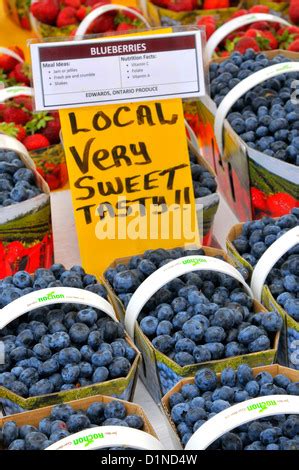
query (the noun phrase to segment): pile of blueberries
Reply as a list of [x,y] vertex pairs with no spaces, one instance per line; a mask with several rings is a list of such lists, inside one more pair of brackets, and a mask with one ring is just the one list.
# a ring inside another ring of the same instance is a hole
[[136,414],[132,414],[128,413],[123,403],[115,400],[108,403],[96,402],[92,403],[86,410],[74,410],[69,404],[62,404],[53,407],[49,416],[41,420],[37,427],[30,425],[19,426],[13,421],[7,421],[0,430],[0,447],[10,450],[42,450],[70,435],[86,429],[91,429],[100,426],[120,426],[133,428],[143,430],[144,426],[144,421],[142,417]]
[[[206,368],[197,372],[194,379],[194,383],[183,385],[179,391],[172,394],[169,399],[169,404],[171,411],[171,417],[175,425],[184,447],[192,435],[196,431],[208,420],[220,412],[235,404],[257,397],[262,397],[270,395],[299,395],[299,382],[292,382],[285,374],[279,374],[273,377],[268,371],[262,371],[254,377],[252,369],[248,365],[242,364],[237,369],[227,368],[223,370],[219,382],[214,371]],[[260,419],[240,426],[232,431],[225,434],[210,445],[209,450],[299,450],[299,415],[278,415]]]
[[[294,208],[290,214],[283,216],[276,220],[269,217],[265,217],[260,220],[251,222],[246,222],[243,226],[241,234],[233,242],[234,246],[244,259],[254,267],[261,256],[262,256],[269,246],[285,233],[299,224],[299,208]],[[289,315],[297,321],[299,321],[299,244],[297,244],[283,256],[281,258],[271,271],[266,279],[266,283],[269,287],[271,292],[279,304],[286,310]]]
[[[299,79],[299,73],[294,72],[280,75],[267,80],[246,93],[242,98],[238,99],[228,116],[228,120],[235,131],[251,148],[261,151],[270,156],[295,165],[299,166],[299,115],[297,111],[297,104],[292,99],[294,81]],[[218,107],[226,95],[240,82],[254,73],[272,65],[292,61],[282,55],[278,55],[271,59],[262,53],[257,53],[250,48],[243,55],[235,51],[228,59],[219,64],[215,63],[210,64],[211,96]]]
[[[189,365],[267,350],[273,345],[275,335],[282,327],[282,320],[279,314],[274,312],[262,313],[253,311],[253,303],[251,299],[240,285],[238,281],[227,275],[208,271],[192,272],[170,282],[153,296],[145,306],[139,317],[140,326],[144,334],[151,340],[154,347],[183,367]],[[204,255],[204,250],[186,251],[178,248],[174,250],[149,250],[142,256],[136,256],[131,259],[128,266],[120,264],[114,269],[109,269],[105,274],[107,278],[122,301],[126,303],[141,282],[159,267],[175,258],[192,254]]]
[[5,207],[33,198],[41,193],[41,190],[37,187],[33,171],[25,167],[24,163],[21,160],[16,152],[10,150],[0,149],[0,207]]
[[[72,389],[127,376],[136,355],[135,351],[126,340],[123,326],[113,321],[104,313],[96,309],[76,304],[57,304],[36,309],[18,318],[1,330],[0,339],[4,344],[5,352],[5,364],[0,366],[0,385],[23,397],[39,396]],[[29,292],[43,288],[61,286],[82,288],[107,298],[106,290],[93,275],[86,274],[82,267],[76,265],[67,271],[61,264],[55,264],[49,269],[38,269],[33,276],[24,271],[17,272],[14,276],[3,279],[0,283],[1,307]]]
[[198,163],[196,156],[189,148],[189,156],[190,160],[192,177],[194,193],[195,198],[199,198],[207,196],[212,194],[216,192],[217,188],[217,184],[215,178],[205,167]]

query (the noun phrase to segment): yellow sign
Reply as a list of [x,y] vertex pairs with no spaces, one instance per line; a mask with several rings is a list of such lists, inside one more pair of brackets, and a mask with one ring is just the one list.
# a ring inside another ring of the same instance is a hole
[[87,271],[100,275],[114,259],[143,252],[147,249],[166,248],[198,242],[198,229],[183,114],[182,103],[180,99],[157,102],[122,104],[60,110],[60,115],[64,144],[66,155],[82,264]]

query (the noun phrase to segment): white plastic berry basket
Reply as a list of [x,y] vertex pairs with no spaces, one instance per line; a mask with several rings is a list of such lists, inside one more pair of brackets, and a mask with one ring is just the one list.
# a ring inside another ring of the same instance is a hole
[[[299,72],[299,64],[296,54],[283,51],[278,51],[282,55],[291,58],[291,62],[281,63],[267,67],[251,75],[243,80],[226,95],[217,109],[211,98],[205,97],[198,105],[198,110],[202,123],[202,129],[210,128],[199,137],[202,154],[210,163],[216,172],[220,189],[240,221],[257,219],[266,214],[254,205],[254,200],[251,193],[254,190],[261,191],[266,200],[266,211],[267,215],[277,216],[271,205],[271,198],[275,197],[275,207],[280,204],[282,216],[285,207],[284,198],[288,200],[284,213],[289,213],[290,205],[294,208],[299,201],[299,167],[268,155],[250,147],[238,136],[226,119],[227,115],[236,101],[257,85],[278,75]],[[263,52],[268,58],[273,58],[277,55],[277,51]],[[222,58],[217,63],[223,62]]]
[[[200,368],[209,367],[217,371],[229,366],[233,367],[243,361],[253,367],[263,364],[272,364],[275,360],[279,339],[279,333],[275,334],[270,350],[238,356],[226,359],[213,360],[208,362],[189,365],[182,367],[167,356],[154,348],[151,342],[143,333],[137,321],[140,313],[148,300],[170,281],[188,273],[204,270],[226,274],[237,280],[242,285],[249,296],[253,297],[253,294],[238,271],[232,265],[211,256],[222,255],[221,250],[203,247],[207,256],[190,256],[174,260],[156,271],[145,280],[134,293],[125,312],[125,326],[128,333],[142,354],[142,363],[140,369],[140,375],[155,401],[159,403],[164,394],[183,378],[193,376]],[[265,308],[258,302],[254,300],[253,306],[254,312],[266,312]],[[111,291],[111,286],[107,288]]]
[[[113,440],[112,446],[122,446],[135,448],[136,444],[144,449],[150,450],[163,449],[149,420],[140,405],[102,395],[94,395],[96,396],[79,399],[65,403],[73,408],[74,411],[86,411],[93,403],[101,403],[106,404],[117,401],[123,404],[126,409],[127,415],[133,414],[142,418],[144,424],[143,430],[136,433],[136,429],[126,427],[121,429],[126,433],[119,432],[119,427],[114,427],[105,435],[102,433],[106,430],[102,427],[97,430],[94,428],[79,432],[67,439],[65,443],[61,440],[46,450],[52,450],[53,446],[57,450],[95,450],[100,443],[100,448],[103,443],[107,446],[107,439]],[[41,420],[50,416],[54,406],[49,406],[24,413],[21,413],[11,416],[0,418],[0,429],[7,422],[12,420],[16,423],[18,427],[25,425],[38,426]]]
[[[280,395],[262,396],[247,400],[232,406],[219,413],[204,423],[191,437],[185,446],[185,450],[206,450],[209,446],[226,433],[232,431],[239,426],[269,416],[273,416],[283,414],[299,414],[299,396],[287,395]],[[194,383],[194,378],[188,378],[183,380],[170,390],[162,399],[162,407],[168,423],[172,439],[174,444],[177,449],[181,449],[182,445],[175,424],[171,418],[171,410],[169,402],[171,396],[175,393],[179,392],[184,385]],[[298,382],[299,378],[299,372],[274,364],[276,365],[264,366],[252,369],[254,377],[261,372],[265,372],[269,373],[274,377],[279,374],[283,374],[293,382]],[[216,375],[220,381],[220,373]]]
[[[25,410],[31,410],[63,402],[96,395],[101,394],[126,399],[132,399],[137,378],[137,371],[140,354],[130,339],[126,335],[126,340],[135,351],[136,355],[129,372],[127,376],[70,390],[51,393],[51,394],[34,397],[24,398],[12,392],[4,387],[0,387],[0,401],[5,404],[10,402],[18,407],[20,411]],[[17,318],[27,313],[48,305],[65,304],[77,304],[98,309],[110,317],[113,321],[118,322],[116,315],[112,306],[107,300],[92,292],[81,289],[65,287],[43,289],[27,294],[12,302],[1,310],[0,330]]]
[[207,42],[206,47],[206,53],[209,61],[211,60],[215,51],[220,43],[231,33],[237,30],[242,27],[256,22],[263,21],[271,23],[278,23],[285,26],[292,26],[289,22],[282,18],[274,15],[261,13],[255,14],[249,14],[238,17],[231,20],[227,22],[215,31],[211,36]]
[[[243,224],[239,224],[233,227],[228,235],[226,244],[228,253],[233,262],[239,266],[243,266],[249,271],[251,279],[251,288],[256,299],[261,302],[267,309],[277,311],[285,321],[286,330],[284,333],[286,336],[280,345],[280,350],[281,356],[280,361],[288,364],[288,366],[299,370],[299,322],[292,318],[273,296],[269,287],[266,283],[267,277],[280,259],[291,249],[298,245],[299,247],[299,225],[288,231],[276,240],[265,252],[253,268],[238,252],[233,244],[233,240],[237,238],[241,233]],[[290,336],[293,337],[290,341]]]

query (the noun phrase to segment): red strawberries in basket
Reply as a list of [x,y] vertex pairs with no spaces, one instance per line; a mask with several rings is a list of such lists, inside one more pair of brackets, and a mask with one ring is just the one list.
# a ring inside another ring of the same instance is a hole
[[[31,13],[39,22],[59,28],[69,28],[69,34],[74,34],[75,29],[92,10],[104,5],[111,4],[110,0],[38,0],[32,3],[30,9]],[[127,31],[143,25],[143,23],[133,14],[117,10],[112,12],[108,12],[95,19],[86,34],[93,34],[110,32],[115,31]],[[195,0],[170,0],[175,6],[181,2],[186,2],[193,5]]]

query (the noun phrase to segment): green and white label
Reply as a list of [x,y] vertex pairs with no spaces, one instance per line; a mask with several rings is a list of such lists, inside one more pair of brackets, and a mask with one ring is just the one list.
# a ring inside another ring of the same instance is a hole
[[25,314],[42,306],[67,303],[73,303],[90,306],[91,307],[96,308],[104,312],[114,320],[118,322],[113,308],[109,302],[95,293],[82,289],[66,287],[54,289],[43,289],[32,292],[17,299],[1,309],[0,324],[0,330],[8,324],[20,316]]
[[228,432],[243,424],[268,416],[283,414],[299,414],[299,397],[290,395],[270,395],[263,398],[259,397],[239,403],[219,413],[204,424],[193,434],[186,445],[185,450],[205,450],[216,440]]
[[55,443],[46,449],[44,450],[92,450],[101,449],[118,446],[128,447],[141,450],[165,450],[160,441],[155,437],[145,432],[136,429],[117,426],[100,426],[92,429],[92,433],[90,429],[81,431],[71,436],[69,436]]

